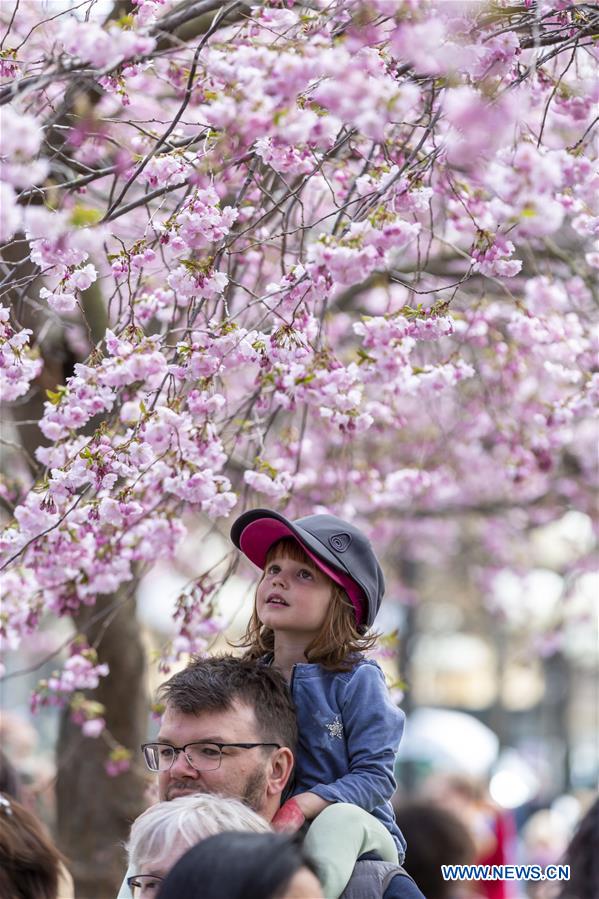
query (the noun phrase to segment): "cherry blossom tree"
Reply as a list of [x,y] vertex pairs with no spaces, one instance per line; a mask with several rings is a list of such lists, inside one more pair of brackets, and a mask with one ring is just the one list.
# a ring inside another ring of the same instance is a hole
[[[59,759],[59,828],[83,896],[107,896],[120,871],[106,860],[141,804],[141,779],[128,764],[144,730],[143,655],[135,618],[135,585],[157,560],[172,557],[193,521],[227,532],[229,515],[251,505],[272,505],[293,516],[325,508],[357,521],[370,532],[392,575],[398,559],[440,563],[466,538],[476,546],[481,589],[490,594],[498,570],[526,570],[521,548],[530,528],[559,519],[569,508],[592,512],[594,413],[599,390],[594,332],[599,223],[596,128],[599,12],[595,3],[542,0],[470,2],[431,0],[321,0],[256,2],[132,0],[109,9],[99,1],[15,3],[2,3],[0,112],[1,384],[7,419],[5,443],[2,640],[11,652],[57,615],[75,622],[66,662],[33,693],[32,706],[55,704],[65,709]],[[177,604],[178,638],[165,649],[162,668],[206,647],[213,633],[215,600],[222,577],[201,570]],[[118,774],[120,788],[89,799],[90,784]],[[586,556],[571,565],[569,585],[590,566]]]

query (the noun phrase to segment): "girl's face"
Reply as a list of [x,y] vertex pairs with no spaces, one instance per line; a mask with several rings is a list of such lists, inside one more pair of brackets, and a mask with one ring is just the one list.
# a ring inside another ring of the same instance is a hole
[[282,551],[275,550],[274,555],[270,557],[266,565],[265,572],[256,592],[256,607],[258,616],[262,624],[272,629],[275,633],[284,631],[305,636],[308,643],[321,630],[332,598],[332,580],[308,560],[299,561],[288,556]]

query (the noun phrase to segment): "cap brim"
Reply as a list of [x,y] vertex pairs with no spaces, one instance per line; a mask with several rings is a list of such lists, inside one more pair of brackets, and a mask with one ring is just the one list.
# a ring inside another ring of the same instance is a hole
[[256,509],[243,513],[234,523],[231,530],[231,541],[258,567],[263,568],[268,551],[273,544],[284,537],[293,537],[337,571],[344,571],[335,556],[314,536],[276,512],[266,509]]

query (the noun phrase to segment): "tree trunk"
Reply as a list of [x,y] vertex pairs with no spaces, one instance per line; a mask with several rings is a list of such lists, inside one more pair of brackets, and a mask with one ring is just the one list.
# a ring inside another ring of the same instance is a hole
[[[408,687],[402,700],[401,708],[408,717],[414,710],[413,688],[414,682],[413,657],[416,642],[419,635],[416,610],[413,604],[408,604],[405,609],[405,618],[401,641],[404,650],[400,654],[400,678]],[[412,591],[416,589],[418,583],[420,571],[418,563],[402,556],[396,563],[401,581]],[[411,796],[418,784],[418,778],[417,763],[411,759],[403,761],[402,770],[403,774],[402,786],[407,796]]]
[[112,899],[116,896],[126,868],[123,844],[127,840],[131,823],[143,809],[145,780],[140,765],[139,746],[145,737],[148,708],[145,683],[145,660],[133,600],[125,601],[104,631],[106,619],[95,621],[97,613],[114,605],[115,597],[100,597],[94,607],[79,615],[75,623],[80,633],[85,634],[91,645],[101,636],[97,649],[99,661],[110,665],[110,673],[88,697],[104,704],[107,727],[115,740],[133,752],[131,770],[112,778],[103,769],[111,749],[104,739],[85,738],[79,726],[71,722],[68,710],[63,714],[57,748],[57,829],[60,848],[66,855],[75,883],[75,896],[79,899]]

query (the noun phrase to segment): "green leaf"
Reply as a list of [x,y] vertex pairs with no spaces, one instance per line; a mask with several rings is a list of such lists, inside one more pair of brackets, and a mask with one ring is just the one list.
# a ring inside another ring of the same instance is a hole
[[102,217],[102,213],[96,209],[78,204],[73,208],[70,217],[70,221],[72,225],[79,228],[91,226],[98,223]]
[[67,389],[64,385],[60,385],[55,392],[49,389],[46,390],[46,395],[51,404],[57,406],[61,401],[63,397],[67,393]]
[[134,18],[132,14],[127,14],[120,17],[116,22],[116,26],[124,30],[128,30],[132,29],[134,22]]
[[274,480],[278,473],[277,469],[273,467],[270,463],[260,457],[256,457],[255,462],[255,470],[262,473],[266,474]]
[[371,363],[375,362],[375,358],[367,352],[362,348],[358,348],[357,353],[359,360],[358,365],[362,365],[366,363]]

